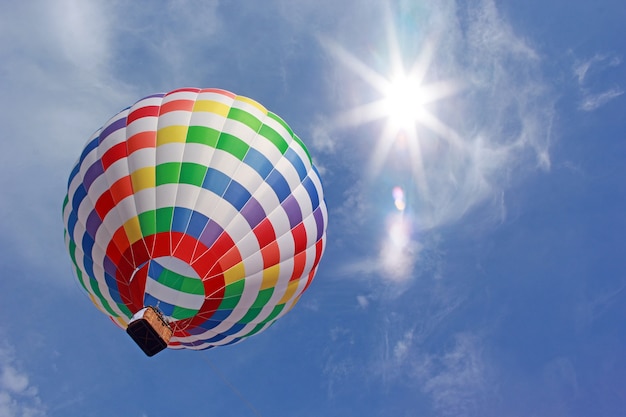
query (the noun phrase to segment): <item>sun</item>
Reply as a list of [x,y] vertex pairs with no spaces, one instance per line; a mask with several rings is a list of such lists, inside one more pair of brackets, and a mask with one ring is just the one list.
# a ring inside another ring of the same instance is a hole
[[406,145],[411,163],[412,177],[421,191],[426,192],[428,186],[424,169],[420,132],[423,127],[456,146],[461,142],[457,134],[428,109],[428,105],[458,92],[460,88],[460,84],[452,80],[431,82],[425,82],[435,47],[433,42],[426,41],[418,57],[407,67],[402,59],[396,38],[390,35],[390,73],[386,75],[378,73],[336,43],[324,39],[324,46],[337,60],[358,76],[379,93],[380,99],[357,106],[342,113],[337,121],[338,126],[351,126],[360,125],[383,119],[384,123],[380,136],[372,153],[368,171],[370,175],[377,175],[387,161],[391,149],[400,140]]
[[403,130],[408,131],[413,129],[420,119],[424,109],[424,95],[421,86],[417,80],[405,74],[401,74],[389,80],[389,84],[383,93],[383,117],[386,117],[393,130],[399,131]]

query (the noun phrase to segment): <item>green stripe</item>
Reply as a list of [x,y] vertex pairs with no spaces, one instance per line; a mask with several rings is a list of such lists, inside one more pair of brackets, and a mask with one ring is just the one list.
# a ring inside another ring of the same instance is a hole
[[98,282],[96,279],[90,277],[90,286],[91,290],[90,292],[100,300],[104,308],[111,316],[118,317],[118,313],[117,313],[111,308],[107,299],[105,298],[100,290]]
[[259,135],[263,136],[276,146],[283,155],[288,148],[288,144],[282,136],[277,132],[269,126],[264,124],[259,131]]
[[191,143],[198,143],[215,148],[220,134],[218,130],[212,128],[201,126],[190,126],[187,133],[186,142]]
[[285,304],[278,304],[280,305],[276,305],[273,310],[268,317],[263,320],[262,323],[264,323],[264,324],[274,320],[282,310],[284,308]]
[[184,293],[198,295],[204,295],[204,288],[200,279],[186,276],[167,269],[164,269],[157,279],[159,283],[172,289],[174,289]]
[[236,108],[231,108],[229,112],[227,117],[230,119],[236,120],[246,125],[251,128],[254,132],[258,131],[262,124],[262,122],[257,118],[250,113],[249,113],[244,110]]
[[295,135],[290,127],[284,120],[274,113],[268,112],[268,116],[282,125],[284,129],[288,132],[289,136],[292,137]]
[[265,306],[270,299],[274,291],[274,288],[269,288],[259,291],[256,299],[248,311],[245,315],[240,321],[244,323],[249,323],[253,321],[259,314]]
[[128,308],[125,304],[121,303],[116,303],[118,307],[128,318],[132,317],[133,314]]
[[195,185],[201,188],[208,168],[205,166],[199,164],[187,162],[183,162],[181,167],[179,179],[180,183]]
[[198,310],[193,309],[189,309],[178,306],[175,306],[172,315],[172,317],[178,320],[192,317],[198,313]]
[[284,303],[279,305],[275,306],[273,310],[268,317],[255,326],[252,330],[243,337],[248,337],[262,330],[266,327],[268,323],[271,325],[275,322],[275,319],[284,307]]
[[156,186],[172,183],[177,183],[179,178],[181,167],[181,163],[175,162],[169,162],[157,165],[156,166]]
[[156,212],[153,210],[147,211],[139,214],[138,216],[141,230],[143,236],[150,236],[156,233]]
[[308,150],[304,143],[302,141],[297,135],[292,135],[293,139],[297,142],[306,154],[311,165],[313,164],[312,161],[311,155],[310,155]]
[[89,291],[84,281],[82,272],[79,267],[75,265],[75,269],[76,275],[78,278],[79,282],[81,285],[85,290],[85,291],[89,292]]
[[243,279],[226,286],[224,296],[222,301],[218,309],[221,310],[230,310],[234,308],[238,303],[240,299],[244,289],[244,281]]
[[240,160],[243,160],[250,146],[237,137],[226,133],[222,133],[219,138],[217,145],[217,148],[225,151],[233,155]]
[[156,233],[169,232],[171,228],[172,221],[174,208],[172,207],[164,207],[156,210]]

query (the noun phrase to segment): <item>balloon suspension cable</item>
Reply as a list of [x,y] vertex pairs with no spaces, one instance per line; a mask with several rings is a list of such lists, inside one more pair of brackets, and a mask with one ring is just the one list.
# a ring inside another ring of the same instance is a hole
[[260,413],[244,396],[225,376],[216,366],[211,363],[205,355],[200,355],[207,364],[211,369],[215,375],[217,375],[224,384],[229,387],[232,392],[239,397],[242,401],[252,412],[256,417],[263,417]]

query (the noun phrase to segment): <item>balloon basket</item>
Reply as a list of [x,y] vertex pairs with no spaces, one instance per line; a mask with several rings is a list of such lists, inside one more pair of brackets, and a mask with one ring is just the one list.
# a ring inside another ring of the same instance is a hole
[[129,323],[127,328],[127,332],[135,342],[142,350],[149,357],[153,356],[166,348],[173,333],[171,328],[159,310],[155,307],[149,306],[134,314]]

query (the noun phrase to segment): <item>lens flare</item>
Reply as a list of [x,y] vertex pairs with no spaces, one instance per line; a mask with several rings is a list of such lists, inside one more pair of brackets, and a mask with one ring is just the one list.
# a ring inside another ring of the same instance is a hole
[[398,186],[395,186],[392,191],[392,195],[394,200],[394,204],[397,210],[401,212],[403,212],[406,208],[406,202],[404,192],[402,188]]
[[422,247],[420,243],[413,238],[414,233],[413,226],[411,219],[403,213],[391,213],[387,219],[387,227],[385,239],[381,242],[380,257],[382,270],[384,274],[384,279],[396,282],[408,282],[413,275],[414,266],[417,261]]

